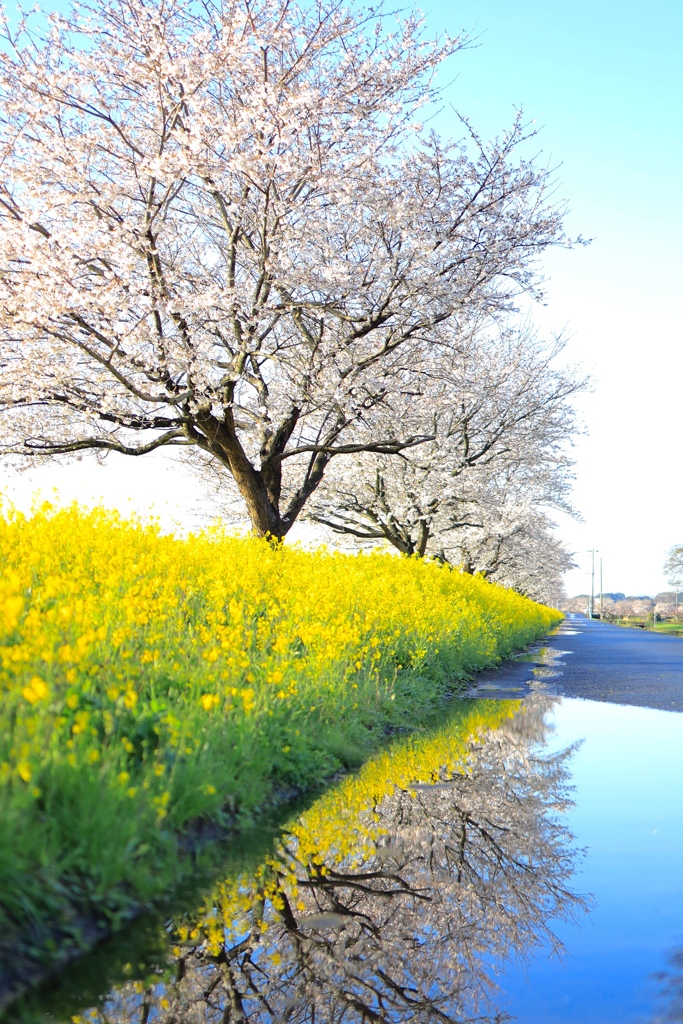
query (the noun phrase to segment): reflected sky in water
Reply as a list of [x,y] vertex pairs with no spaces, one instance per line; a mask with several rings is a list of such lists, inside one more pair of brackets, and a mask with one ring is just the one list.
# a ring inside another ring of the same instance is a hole
[[102,1024],[269,1024],[276,1021],[291,1024],[439,1024],[516,1019],[523,1024],[670,1024],[683,1018],[683,715],[538,695],[525,701],[463,701],[441,730],[399,742],[325,795],[287,828],[260,869],[223,878],[204,901],[168,925],[169,956],[141,981],[132,980],[107,994],[85,1019]]
[[583,737],[584,742],[571,761],[576,804],[568,813],[569,824],[588,853],[574,884],[595,895],[595,908],[579,928],[558,924],[555,930],[568,950],[562,962],[537,959],[528,969],[500,981],[507,994],[499,1005],[525,1024],[565,1024],[569,1022],[637,1024],[659,1020],[683,1020],[683,1013],[662,996],[663,983],[654,976],[667,970],[667,957],[683,943],[683,715],[660,711],[565,699],[550,713],[556,732],[550,743],[558,749]]

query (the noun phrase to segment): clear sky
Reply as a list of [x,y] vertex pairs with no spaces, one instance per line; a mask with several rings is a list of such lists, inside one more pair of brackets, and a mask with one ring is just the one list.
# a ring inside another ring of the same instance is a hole
[[[683,292],[683,203],[681,181],[683,162],[683,0],[651,0],[647,5],[626,0],[578,0],[562,4],[538,0],[469,0],[462,3],[422,2],[430,31],[478,36],[477,46],[455,57],[442,81],[449,81],[445,100],[466,114],[485,137],[509,126],[517,104],[542,128],[537,145],[558,168],[559,193],[569,202],[568,231],[595,239],[589,247],[550,253],[543,262],[548,280],[548,305],[535,310],[534,319],[545,330],[568,328],[572,335],[568,357],[594,374],[595,390],[579,402],[589,433],[576,444],[577,478],[574,499],[585,524],[562,523],[562,534],[581,566],[566,578],[569,593],[586,592],[591,546],[599,549],[604,560],[604,589],[646,594],[665,587],[660,568],[667,548],[683,541],[683,488],[680,449],[683,445],[683,417],[678,413],[683,363],[680,303]],[[19,490],[58,485],[67,497],[102,495],[108,503],[146,508],[151,501],[182,519],[195,514],[197,498],[188,479],[163,460],[119,460],[103,470],[84,460],[65,471],[51,468],[25,476]],[[444,132],[452,121],[445,107],[437,127]]]
[[456,33],[463,29],[478,36],[478,47],[454,59],[459,73],[448,94],[484,134],[494,134],[509,121],[512,104],[520,104],[541,129],[539,144],[558,166],[559,187],[571,210],[567,223],[571,233],[593,238],[591,247],[549,254],[544,261],[548,282],[548,306],[535,312],[535,321],[547,329],[567,327],[572,334],[570,357],[594,373],[595,391],[579,403],[590,434],[576,446],[577,468],[575,503],[584,516],[585,525],[563,524],[563,535],[582,566],[566,578],[569,593],[586,591],[590,558],[585,550],[595,546],[603,553],[605,589],[648,594],[665,585],[660,568],[668,546],[683,542],[683,484],[679,451],[683,436],[680,402],[683,361],[680,303],[683,296],[683,204],[681,176],[683,165],[683,3],[679,0],[652,0],[647,5],[626,0],[577,0],[563,4],[537,0],[469,0],[466,4],[434,3],[424,6],[431,26]]

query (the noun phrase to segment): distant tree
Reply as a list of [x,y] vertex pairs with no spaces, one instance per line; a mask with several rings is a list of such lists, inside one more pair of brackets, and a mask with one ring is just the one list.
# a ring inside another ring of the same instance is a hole
[[616,617],[616,602],[611,598],[603,593],[602,608],[602,614],[605,619],[611,619]]
[[655,606],[653,600],[648,597],[641,597],[633,599],[630,603],[631,609],[631,614],[634,616],[647,616],[652,614]]
[[670,601],[657,601],[654,608],[654,615],[655,613],[658,621],[663,621],[673,619],[676,614],[675,594],[674,599]]
[[679,589],[683,586],[683,545],[675,545],[670,548],[663,566],[664,575],[669,583]]
[[683,585],[683,545],[674,545],[670,549],[665,560],[663,568],[664,574],[668,582],[676,588],[676,592],[674,596],[675,606],[674,614],[678,619],[678,591]]

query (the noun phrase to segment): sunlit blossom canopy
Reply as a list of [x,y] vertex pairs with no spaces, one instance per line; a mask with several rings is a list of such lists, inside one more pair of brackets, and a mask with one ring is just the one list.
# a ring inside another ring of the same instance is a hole
[[388,410],[441,345],[440,326],[448,322],[456,332],[509,314],[521,292],[536,293],[536,257],[548,245],[563,241],[560,212],[550,202],[548,171],[516,155],[525,131],[520,118],[502,138],[486,144],[464,123],[456,122],[467,143],[444,142],[418,124],[419,109],[434,98],[432,74],[463,42],[425,43],[416,17],[399,20],[346,9],[326,0],[310,4],[238,0],[204,5],[122,0],[74,7],[70,14],[6,30],[0,61],[2,184],[0,188],[0,437],[5,453],[59,455],[88,449],[139,455],[164,445],[185,445],[216,460],[235,478],[256,532],[285,535],[337,454],[371,451],[394,455],[431,436],[407,432],[390,418],[384,434],[370,431],[368,413],[380,406]]

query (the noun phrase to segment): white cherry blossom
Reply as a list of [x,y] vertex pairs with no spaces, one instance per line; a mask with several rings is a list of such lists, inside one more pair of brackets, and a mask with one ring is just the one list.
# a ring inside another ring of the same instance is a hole
[[111,451],[140,455],[163,446],[186,446],[202,461],[208,455],[235,481],[256,533],[284,536],[321,482],[333,458],[368,451],[388,456],[407,451],[433,434],[389,424],[373,434],[374,411],[430,369],[442,325],[465,334],[473,322],[500,320],[515,308],[520,294],[538,295],[537,258],[549,244],[565,243],[547,169],[518,155],[526,132],[520,115],[508,133],[486,144],[458,120],[465,141],[443,141],[418,126],[419,110],[436,96],[431,75],[463,42],[424,42],[416,15],[402,20],[349,10],[327,0],[298,4],[284,0],[234,0],[200,6],[171,0],[76,3],[68,16],[28,17],[15,33],[4,23],[0,68],[0,346],[0,452],[32,457]]

